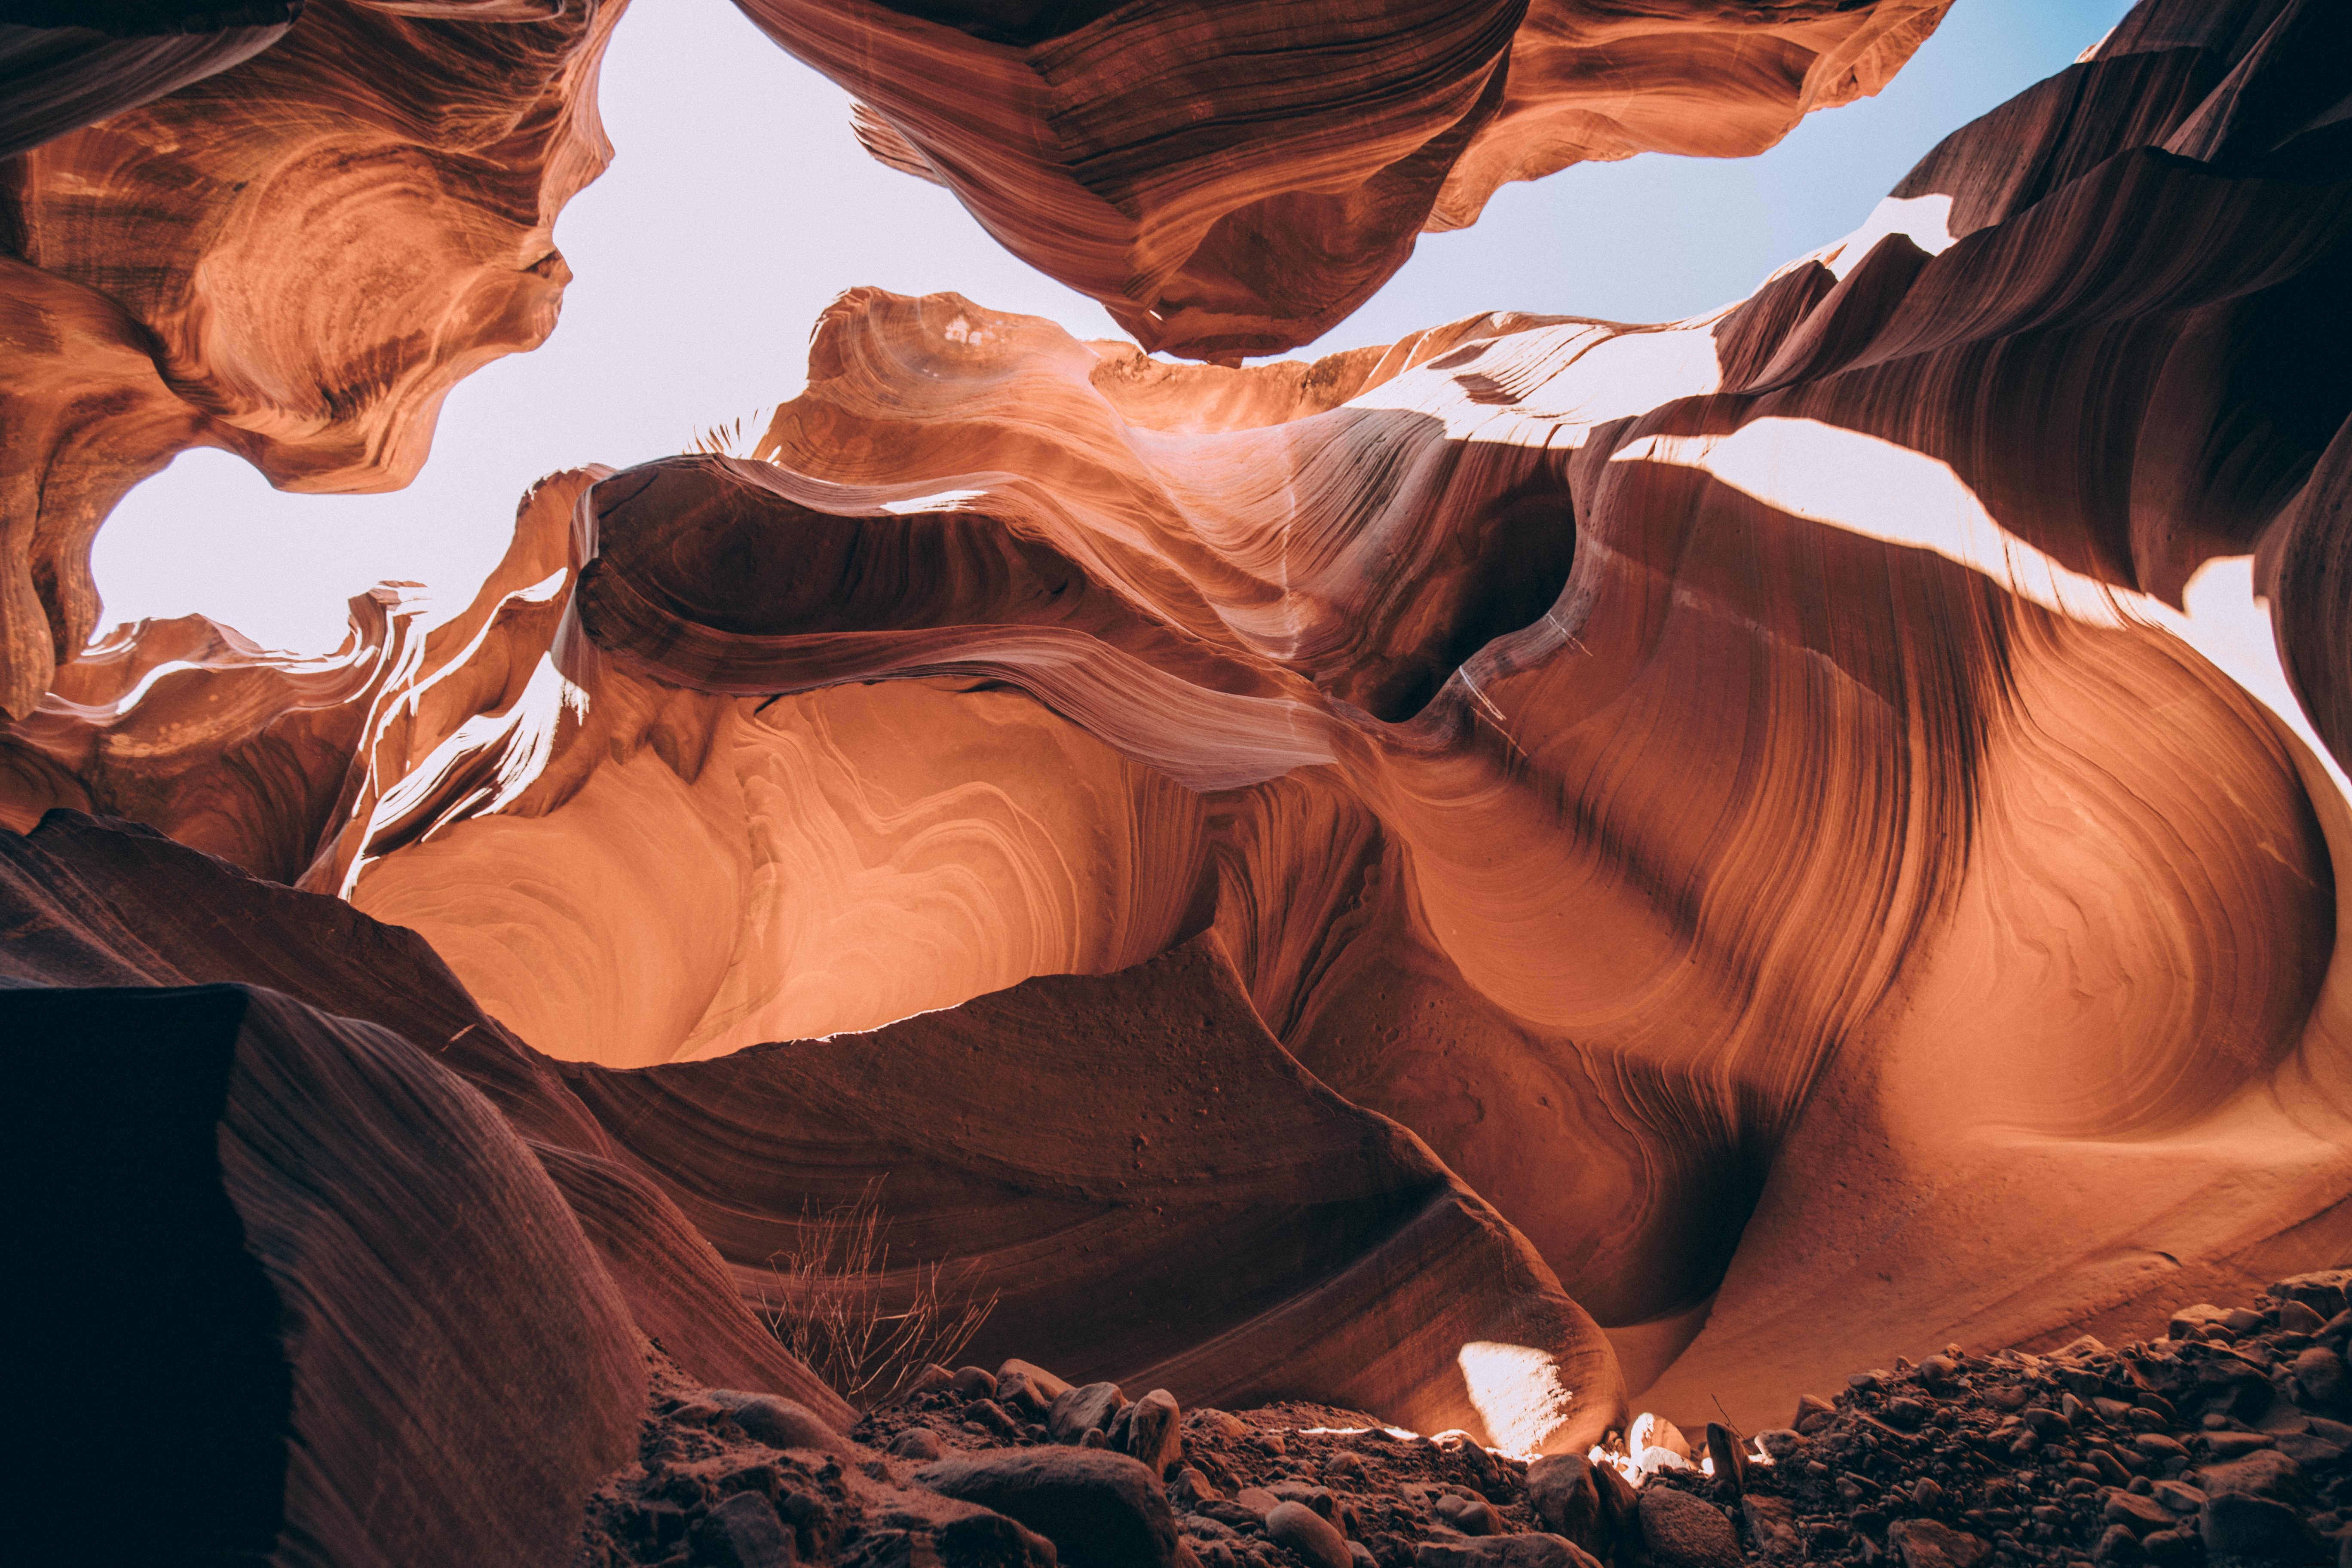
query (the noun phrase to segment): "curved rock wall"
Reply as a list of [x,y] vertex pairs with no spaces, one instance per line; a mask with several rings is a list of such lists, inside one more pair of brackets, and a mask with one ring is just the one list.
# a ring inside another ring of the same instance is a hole
[[1014,5],[817,0],[737,0],[765,33],[856,96],[857,134],[881,161],[949,187],[998,241],[1035,267],[1099,300],[1143,348],[1223,361],[1284,352],[1316,339],[1365,301],[1410,256],[1417,231],[1468,226],[1500,184],[1652,150],[1707,156],[1752,155],[1776,143],[1804,113],[1877,92],[1937,25],[1951,0],[1810,0],[1757,8],[1692,0],[1390,0],[1386,3]]
[[[1672,1415],[1778,1419],[1788,1389],[1953,1340],[2017,1342],[2133,1321],[2155,1300],[2257,1286],[2350,1240],[2343,797],[2292,726],[2189,647],[2182,590],[2208,561],[2256,553],[2286,673],[2340,763],[2348,214],[2336,15],[2306,0],[2149,1],[2086,59],[1948,139],[1851,235],[1709,318],[1647,326],[1488,312],[1309,365],[1172,365],[961,299],[851,290],[817,323],[807,384],[743,458],[706,455],[554,476],[524,499],[509,552],[464,615],[427,628],[390,593],[362,599],[341,655],[289,664],[199,620],[136,628],[93,648],[0,738],[22,984],[266,984],[442,1055],[532,1140],[638,1325],[709,1378],[807,1387],[750,1315],[810,1205],[880,1190],[914,1263],[965,1266],[1003,1295],[991,1346],[1202,1400],[1312,1395],[1537,1447],[1575,1446],[1619,1415],[1622,1379]],[[1152,83],[1187,13],[760,5],[766,26],[821,63],[835,47],[931,119],[867,94],[876,143],[1057,235],[1054,263],[1139,308],[1193,267],[1247,268],[1182,228],[1245,237],[1325,304],[1348,298],[1371,242],[1319,224],[1376,185],[1408,235],[1465,174],[1649,144],[1676,120],[1654,85],[1616,113],[1536,105],[1590,41],[1653,59],[1656,16],[1220,11],[1216,28],[1291,27],[1308,70],[1251,156],[1328,164],[1329,190],[1240,168],[1217,115],[1128,148],[1113,202],[1035,129],[1048,66],[1110,105]],[[1708,28],[1764,26],[1724,147],[1891,70],[1934,8],[1884,5],[1678,21],[1690,59],[1722,61]],[[1427,79],[1339,153],[1315,95],[1351,80],[1323,27]],[[170,425],[178,395],[88,405],[92,432]],[[95,343],[130,316],[25,269]],[[601,35],[586,28],[518,74],[577,84]],[[141,816],[179,847],[51,811]],[[88,156],[114,121],[33,155]],[[1472,155],[1516,124],[1523,163]],[[575,122],[551,85],[533,127]]]
[[568,269],[551,237],[557,212],[610,158],[593,103],[596,67],[621,5],[604,0],[552,7],[505,0],[312,0],[273,47],[152,101],[47,141],[6,163],[0,182],[0,329],[12,347],[0,375],[0,711],[23,718],[94,632],[100,602],[89,571],[89,542],[121,495],[191,446],[222,447],[244,456],[283,489],[329,491],[397,489],[422,465],[441,401],[459,378],[501,354],[535,347],[553,326]]

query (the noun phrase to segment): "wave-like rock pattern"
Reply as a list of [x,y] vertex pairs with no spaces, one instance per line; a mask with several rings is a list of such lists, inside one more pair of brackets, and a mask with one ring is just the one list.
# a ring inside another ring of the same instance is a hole
[[7,162],[0,191],[0,711],[23,718],[94,631],[100,603],[89,568],[89,542],[117,500],[182,450],[204,445],[237,451],[286,489],[337,491],[398,489],[418,471],[443,398],[461,377],[499,355],[537,346],[553,324],[569,270],[551,237],[558,211],[610,158],[593,102],[596,68],[620,6],[606,0],[559,5],[507,0],[311,0],[272,47],[161,98],[51,139]]
[[[193,622],[125,635],[0,740],[7,809],[51,868],[22,881],[26,909],[143,901],[169,860],[194,908],[291,900],[339,931],[219,948],[182,929],[114,981],[45,958],[37,984],[267,984],[333,1012],[334,945],[418,932],[449,968],[407,1039],[453,1058],[539,1144],[642,1328],[716,1295],[752,1299],[806,1200],[883,1189],[917,1262],[967,1262],[1006,1291],[1001,1343],[1194,1398],[1297,1392],[1556,1447],[1616,1409],[1612,1352],[1669,1415],[1777,1420],[1788,1388],[1951,1340],[2021,1343],[2290,1273],[2351,1226],[2342,797],[2289,727],[2179,637],[2180,589],[2207,560],[2258,552],[2287,669],[2340,762],[2347,251],[2340,84],[2311,64],[2341,23],[2308,0],[2148,1],[2085,60],[1947,140],[1858,231],[1711,317],[1653,326],[1490,313],[1311,365],[1173,366],[960,299],[850,292],[817,325],[806,393],[780,409],[753,452],[558,475],[525,499],[509,553],[465,614],[433,628],[371,598],[341,657],[296,667]],[[131,812],[307,895],[239,883],[191,853],[44,811]],[[892,11],[869,22],[1034,52],[1124,14],[1023,44]],[[1246,1083],[1246,1116],[1201,1090]]]
[[1032,265],[1097,300],[1144,348],[1223,361],[1284,352],[1316,339],[1360,306],[1409,258],[1417,232],[1468,226],[1500,184],[1650,150],[1704,156],[1748,156],[1774,144],[1807,112],[1877,92],[1939,22],[1950,0],[1801,0],[1749,7],[1688,0],[1517,0],[1140,5],[971,3],[935,0],[737,0],[769,37],[855,95],[858,135],[880,160],[950,189],[990,233]]
[[[582,1501],[602,1475],[635,1454],[646,1376],[635,1330],[553,1184],[490,1104],[386,1030],[252,987],[22,989],[23,960],[12,952],[0,1009],[14,1078],[7,1129],[24,1245],[54,1266],[47,1289],[23,1293],[21,1322],[41,1341],[38,1399],[54,1438],[100,1447],[130,1426],[169,1437],[170,1454],[102,1521],[58,1511],[19,1531],[26,1550],[127,1561],[228,1561],[393,1564],[560,1561],[576,1540]],[[516,1407],[532,1411],[533,1441],[515,1441]]]
[[[1046,979],[875,1034],[785,1043],[650,1073],[557,1066],[488,1018],[416,938],[331,900],[263,882],[151,834],[57,811],[29,835],[0,840],[1,977],[17,986],[223,984],[285,988],[278,1005],[430,1058],[488,1096],[565,1197],[602,1268],[572,1233],[583,1290],[610,1285],[641,1329],[699,1382],[782,1391],[845,1426],[848,1409],[778,1346],[754,1315],[783,1301],[777,1258],[807,1245],[810,1218],[881,1191],[892,1219],[892,1295],[913,1292],[929,1267],[951,1260],[954,1288],[999,1298],[981,1346],[1001,1357],[1045,1347],[1069,1372],[1240,1403],[1321,1390],[1439,1430],[1459,1427],[1522,1447],[1583,1447],[1625,1417],[1609,1343],[1524,1240],[1402,1128],[1331,1094],[1268,1037],[1213,933],[1114,976]],[[367,1138],[400,1142],[393,1119],[361,1108],[319,1119],[292,1102],[259,1111],[318,1131],[352,1119]],[[328,1463],[333,1483],[352,1487],[358,1470]],[[527,1385],[528,1365],[497,1373]]]
[[278,41],[300,13],[303,0],[260,0],[224,6],[208,0],[80,0],[73,4],[40,3],[14,5],[0,27],[0,159],[5,159],[241,63]]

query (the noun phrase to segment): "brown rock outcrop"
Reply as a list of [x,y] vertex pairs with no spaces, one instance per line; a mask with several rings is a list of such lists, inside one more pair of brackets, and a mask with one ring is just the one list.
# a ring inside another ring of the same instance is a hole
[[550,6],[509,0],[314,0],[267,50],[162,98],[45,142],[8,162],[0,195],[0,711],[22,718],[91,636],[100,607],[87,563],[89,539],[121,494],[191,446],[234,449],[287,489],[355,490],[399,488],[422,464],[439,405],[457,379],[501,354],[536,346],[552,326],[568,269],[551,241],[556,213],[610,158],[592,100],[595,68],[620,7],[608,0]]
[[259,0],[225,6],[207,0],[77,0],[70,3],[25,4],[20,0],[0,24],[0,159],[10,158],[42,142],[152,100],[249,58],[277,41],[300,13],[303,0]]
[[1427,0],[1139,6],[863,0],[737,0],[769,36],[857,98],[856,132],[878,159],[950,188],[995,237],[1034,266],[1097,300],[1144,348],[1220,361],[1283,352],[1317,338],[1366,300],[1409,258],[1417,231],[1467,226],[1500,184],[1645,151],[1738,157],[1769,148],[1806,112],[1876,92],[1934,28],[1950,0],[1805,0],[1755,8],[1696,0]]
[[[588,1491],[631,1451],[645,1390],[636,1331],[558,1192],[505,1119],[454,1076],[390,1032],[255,987],[23,989],[0,987],[0,1029],[15,1081],[6,1130],[24,1258],[46,1260],[43,1289],[21,1292],[17,1321],[42,1352],[28,1367],[47,1443],[91,1453],[133,1431],[169,1448],[101,1519],[59,1508],[18,1526],[22,1550],[114,1561],[289,1560],[364,1564],[561,1560],[572,1543]],[[518,1404],[528,1404],[533,1440],[517,1441]]]
[[0,920],[20,935],[0,952],[0,974],[14,985],[281,985],[309,1008],[379,1026],[474,1083],[505,1113],[564,1194],[638,1326],[704,1382],[777,1390],[846,1424],[846,1409],[755,1323],[751,1310],[780,1305],[774,1258],[798,1246],[811,1212],[883,1190],[893,1228],[894,1293],[917,1289],[924,1265],[956,1261],[974,1289],[1000,1296],[982,1342],[1001,1352],[1050,1344],[1064,1369],[1234,1401],[1331,1388],[1437,1429],[1495,1430],[1518,1446],[1584,1447],[1625,1417],[1609,1345],[1524,1241],[1405,1130],[1324,1089],[1265,1033],[1213,934],[1115,976],[1048,978],[870,1036],[794,1042],[646,1073],[557,1068],[484,1016],[416,939],[331,900],[263,883],[153,836],[56,812],[31,835],[0,838]]

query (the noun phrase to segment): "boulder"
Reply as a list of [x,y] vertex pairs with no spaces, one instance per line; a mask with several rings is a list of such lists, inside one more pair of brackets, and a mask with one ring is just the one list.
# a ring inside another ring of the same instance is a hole
[[2326,1545],[2294,1509],[2265,1498],[2237,1494],[2212,1495],[2200,1512],[2199,1527],[2208,1554],[2216,1557],[2252,1557],[2290,1562],[2318,1562],[2329,1554]]
[[2195,1473],[2198,1485],[2210,1496],[2232,1495],[2261,1497],[2289,1501],[2301,1500],[2308,1495],[2309,1485],[2300,1464],[2273,1448],[2261,1448],[2223,1463],[2207,1465]]
[[1499,1512],[1485,1498],[1466,1498],[1447,1494],[1434,1499],[1434,1510],[1447,1525],[1467,1536],[1488,1536],[1505,1533],[1505,1527]]
[[2172,1528],[2176,1521],[2175,1515],[2156,1499],[2118,1490],[2108,1493],[2101,1514],[2109,1523],[2126,1526],[2137,1537]]
[[2315,1345],[2299,1352],[2294,1363],[2294,1376],[2302,1394],[2298,1402],[2312,1408],[2341,1413],[2352,1407],[2352,1375],[2347,1375],[2345,1359],[2334,1351]]
[[694,1560],[711,1568],[793,1568],[794,1546],[773,1505],[758,1491],[738,1491],[719,1501],[692,1530]]
[[1126,1415],[1125,1450],[1157,1475],[1165,1476],[1170,1467],[1181,1460],[1183,1449],[1180,1406],[1167,1390],[1154,1389],[1136,1402]]
[[918,1469],[912,1479],[921,1487],[1000,1512],[1047,1538],[1069,1568],[1169,1568],[1191,1555],[1181,1552],[1173,1514],[1158,1478],[1134,1458],[1105,1450],[1055,1447],[999,1452],[982,1457],[940,1461]]
[[1976,1535],[1952,1529],[1933,1520],[1900,1520],[1887,1528],[1888,1542],[1900,1554],[1906,1568],[1975,1568],[1991,1554],[1990,1544]]
[[1727,1518],[1717,1509],[1698,1498],[1664,1485],[1652,1485],[1640,1491],[1638,1515],[1642,1535],[1655,1568],[1742,1568],[1743,1559],[1738,1538]]
[[774,1395],[731,1390],[710,1390],[706,1397],[719,1405],[751,1438],[773,1447],[816,1449],[838,1455],[850,1451],[849,1441],[801,1404]]
[[1352,1568],[1346,1538],[1334,1525],[1304,1503],[1292,1500],[1277,1503],[1264,1518],[1267,1537],[1314,1568]]
[[993,1397],[1002,1405],[1024,1404],[1039,1415],[1045,1415],[1055,1400],[1072,1387],[1066,1382],[1035,1364],[1012,1358],[1002,1364],[995,1374],[997,1387]]
[[1609,1535],[1601,1510],[1601,1496],[1591,1462],[1583,1457],[1564,1454],[1541,1456],[1530,1463],[1527,1477],[1528,1498],[1538,1520],[1550,1531],[1595,1553],[1605,1551]]
[[1750,1493],[1742,1498],[1742,1511],[1751,1548],[1769,1559],[1780,1562],[1796,1562],[1804,1555],[1801,1541],[1796,1531],[1792,1510],[1784,1500]]
[[945,1450],[940,1436],[929,1427],[911,1427],[901,1434],[890,1446],[889,1452],[898,1457],[924,1461],[936,1460],[943,1457]]
[[1600,1561],[1563,1537],[1549,1533],[1527,1532],[1422,1544],[1414,1558],[1415,1568],[1601,1568]]
[[1066,1388],[1051,1401],[1046,1413],[1046,1427],[1055,1442],[1076,1444],[1087,1430],[1107,1431],[1112,1425],[1125,1398],[1116,1384],[1096,1383],[1075,1388]]

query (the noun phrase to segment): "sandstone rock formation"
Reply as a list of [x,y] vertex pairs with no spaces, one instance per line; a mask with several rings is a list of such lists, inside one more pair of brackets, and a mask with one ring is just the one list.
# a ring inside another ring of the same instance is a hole
[[[273,47],[162,98],[46,141],[8,162],[0,198],[0,712],[23,718],[94,631],[100,605],[87,563],[90,537],[121,494],[189,447],[236,450],[287,489],[355,490],[399,488],[422,464],[441,401],[458,379],[500,354],[536,346],[552,327],[568,269],[551,240],[556,213],[611,155],[593,108],[595,68],[620,6],[606,0],[312,0]],[[158,79],[110,42],[66,68],[76,114],[133,101]],[[181,37],[153,62],[211,59]],[[210,36],[257,49],[269,38],[249,28]]]
[[[2343,1247],[2352,1149],[2345,799],[2294,730],[2178,637],[2182,588],[2209,560],[2255,554],[2289,677],[2337,762],[2352,762],[2343,637],[2352,228],[2339,14],[2306,0],[2147,1],[2084,60],[1946,140],[1855,233],[1708,317],[1650,326],[1489,312],[1311,364],[1177,365],[953,297],[851,290],[817,324],[808,381],[751,451],[551,476],[522,500],[509,552],[464,613],[431,625],[393,587],[360,598],[342,653],[288,661],[199,618],[126,629],[58,668],[0,734],[0,973],[60,1018],[129,1005],[99,987],[230,986],[207,1060],[376,1073],[398,1040],[434,1058],[436,1105],[485,1096],[565,1202],[560,1214],[481,1118],[443,1142],[534,1194],[515,1215],[608,1362],[633,1330],[701,1386],[776,1391],[846,1419],[755,1316],[814,1205],[878,1192],[905,1270],[953,1264],[1001,1297],[982,1347],[1197,1402],[1316,1398],[1534,1451],[1580,1447],[1622,1419],[1627,1386],[1669,1415],[1759,1426],[1859,1363],[2126,1329],[2185,1296],[2239,1296]],[[1334,310],[1370,272],[1274,169],[1316,160],[1322,75],[1238,170],[1213,134],[1136,144],[1123,207],[1043,154],[1023,73],[1066,59],[1082,87],[1142,92],[1164,16],[760,5],[793,47],[866,49],[877,142],[929,162],[980,211],[1024,209],[1132,301],[1242,253],[1165,238],[1228,226]],[[87,336],[12,370],[9,483],[69,510],[7,513],[42,658],[80,647],[93,606],[72,565],[135,454],[217,437],[298,482],[397,472],[423,394],[503,330],[405,340],[383,392],[308,426],[212,392],[73,393],[105,360],[140,387],[216,317],[128,314],[42,254],[17,294]],[[1550,157],[1653,144],[1665,109],[1542,110],[1541,17],[1458,9],[1381,17],[1449,87],[1396,95],[1396,160],[1420,158],[1404,229]],[[538,110],[497,122],[541,237],[590,123],[578,96],[606,21],[450,21],[418,37],[511,41]],[[1934,7],[1772,12],[1769,79],[1717,127],[1729,149],[1892,67]],[[280,53],[30,153],[19,188],[101,152],[280,57]],[[210,1118],[304,1119],[235,1091],[167,1106],[184,1153]],[[597,1415],[535,1484],[571,1485],[605,1455]],[[96,267],[131,216],[93,197],[76,216]],[[525,288],[488,264],[422,268],[432,288]],[[954,70],[962,92],[927,91],[911,129],[883,95]],[[354,1148],[401,1142],[353,1090]],[[337,25],[381,44],[410,25],[345,8]],[[1323,10],[1295,15],[1302,60],[1345,63],[1317,38]],[[166,256],[245,255],[198,230]],[[250,1235],[263,1200],[222,1178]]]
[[1284,352],[1316,339],[1367,300],[1409,258],[1416,232],[1470,225],[1496,187],[1586,161],[1657,151],[1707,156],[1752,155],[1776,143],[1805,112],[1877,92],[1939,21],[1951,0],[1802,0],[1758,7],[1647,0],[1412,0],[1400,4],[1004,4],[998,0],[737,0],[772,38],[856,95],[857,134],[881,161],[951,189],[990,233],[1031,264],[1099,300],[1143,348],[1222,360]]

